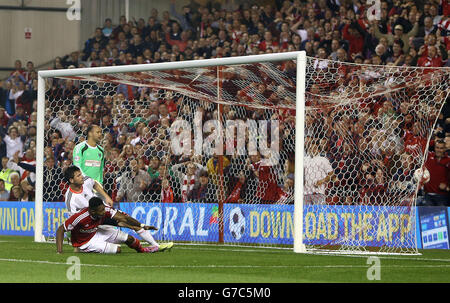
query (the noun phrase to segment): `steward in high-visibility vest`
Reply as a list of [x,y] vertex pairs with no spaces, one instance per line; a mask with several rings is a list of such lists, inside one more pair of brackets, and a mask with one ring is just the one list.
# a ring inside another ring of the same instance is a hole
[[11,176],[13,173],[17,173],[16,171],[8,168],[3,168],[0,172],[0,179],[4,180],[6,190],[10,191],[13,186],[12,182],[11,181]]

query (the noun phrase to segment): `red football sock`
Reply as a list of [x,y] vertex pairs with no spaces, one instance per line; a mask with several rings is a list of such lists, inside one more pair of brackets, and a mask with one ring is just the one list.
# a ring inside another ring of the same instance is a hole
[[133,242],[130,246],[130,248],[132,248],[139,252],[143,251],[142,250],[142,247],[140,241],[137,239],[135,237]]

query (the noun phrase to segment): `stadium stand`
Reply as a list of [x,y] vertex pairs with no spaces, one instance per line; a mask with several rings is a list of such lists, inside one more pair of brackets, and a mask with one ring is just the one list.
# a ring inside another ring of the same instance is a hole
[[[271,5],[244,4],[238,7],[221,6],[214,3],[204,6],[192,1],[180,11],[175,10],[175,2],[171,1],[170,11],[153,14],[146,20],[129,21],[122,17],[118,20],[106,19],[104,26],[93,29],[93,36],[86,41],[83,49],[55,59],[53,69],[60,69],[203,59],[303,50],[308,56],[348,62],[383,65],[435,67],[450,66],[450,4],[448,0],[415,2],[410,0],[381,1],[381,21],[368,21],[365,1],[339,1],[335,0],[303,1],[298,0],[286,1],[277,0]],[[164,131],[176,117],[176,104],[154,99],[152,90],[119,87],[116,96],[84,96],[73,81],[54,81],[49,90],[50,102],[68,98],[79,100],[77,124],[67,123],[63,113],[55,117],[48,111],[45,124],[53,131],[46,133],[48,145],[45,149],[45,173],[57,176],[71,163],[73,146],[83,137],[87,125],[94,123],[101,125],[106,135],[102,144],[107,152],[105,179],[114,179],[107,191],[115,199],[118,190],[115,181],[125,174],[127,163],[137,158],[140,171],[149,172],[148,185],[142,192],[160,192],[162,184],[167,188],[167,181],[159,178],[159,171],[170,168],[160,166],[162,155],[149,154],[139,155],[134,145],[146,143],[150,124],[161,140],[166,140]],[[0,83],[0,154],[3,160],[0,175],[10,191],[9,200],[33,200],[33,169],[36,139],[36,107],[37,75],[32,62],[28,62],[25,69],[18,59],[10,76]],[[448,99],[437,124],[429,146],[430,159],[440,153],[447,165],[440,183],[426,185],[423,195],[440,196],[439,202],[425,198],[419,202],[425,205],[442,204],[450,205],[450,173],[449,169],[450,139],[450,103]],[[362,197],[387,190],[384,184],[381,167],[389,164],[384,150],[378,150],[379,159],[376,163],[352,162],[347,165],[359,165],[360,169],[353,169],[379,185],[375,186],[362,182],[345,186],[355,187]],[[405,166],[403,172],[407,171],[409,160],[416,148],[424,148],[422,139],[414,127],[414,120],[398,126],[397,134],[403,151],[401,157]],[[126,102],[136,98],[150,105],[142,109],[145,113],[131,124],[124,125],[116,114],[118,102]],[[340,133],[332,133],[324,143],[330,154],[330,160],[338,175],[345,172],[333,156],[347,151],[335,149]],[[292,188],[292,158],[286,161],[285,176],[278,181],[279,188],[288,191]],[[246,177],[240,171],[228,186],[228,199],[245,199],[244,190],[241,196],[235,196],[236,185],[246,182]],[[60,201],[63,195],[65,184],[48,184],[44,188],[57,186],[59,190],[45,196],[44,201]],[[393,110],[388,104],[368,113],[374,119]],[[355,135],[368,136],[357,124],[346,129]],[[433,177],[439,164],[428,161],[427,165]],[[397,109],[397,113],[404,116],[407,122],[408,110],[406,106]],[[10,169],[20,172],[20,180],[11,180]],[[179,165],[179,159],[170,159],[170,165]],[[206,168],[208,159],[196,162]],[[443,141],[444,151],[434,148]],[[176,196],[169,201],[181,201],[184,197]],[[196,172],[206,177],[211,171]],[[18,164],[32,164],[18,170]],[[199,189],[194,193],[205,200]],[[118,158],[128,160],[119,163]],[[253,189],[246,188],[247,194]],[[48,180],[59,180],[55,177]]]

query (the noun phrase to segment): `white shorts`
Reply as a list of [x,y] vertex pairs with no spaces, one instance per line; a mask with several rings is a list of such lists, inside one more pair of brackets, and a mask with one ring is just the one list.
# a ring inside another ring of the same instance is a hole
[[79,247],[81,252],[86,252],[90,253],[92,252],[96,253],[113,254],[117,253],[118,248],[120,244],[125,243],[129,235],[119,229],[109,225],[99,225],[97,231],[89,242]]

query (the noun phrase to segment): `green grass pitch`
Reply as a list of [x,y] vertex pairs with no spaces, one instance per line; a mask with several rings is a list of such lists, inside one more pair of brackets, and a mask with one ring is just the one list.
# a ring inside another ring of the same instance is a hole
[[[399,283],[408,282],[450,282],[450,250],[421,250],[422,256],[380,256],[380,281],[367,280],[367,273],[370,266],[367,262],[369,256],[339,256],[304,254],[296,254],[289,250],[236,247],[212,245],[175,245],[171,251],[151,254],[139,254],[125,246],[121,254],[111,255],[74,253],[72,247],[65,244],[63,255],[57,255],[54,243],[35,243],[31,237],[0,236],[0,283],[26,283],[30,282],[51,283],[79,282],[86,283],[134,282],[149,283],[319,283],[349,282],[356,283],[393,282]],[[67,264],[67,259],[71,256],[78,256],[81,262],[80,271],[80,280],[69,280],[66,273],[72,264]]]

